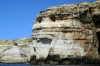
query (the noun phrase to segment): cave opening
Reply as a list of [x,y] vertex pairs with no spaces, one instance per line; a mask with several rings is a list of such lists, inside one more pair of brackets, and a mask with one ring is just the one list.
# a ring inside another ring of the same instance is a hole
[[98,32],[97,33],[97,37],[99,41],[99,45],[98,50],[99,56],[100,54],[100,31]]
[[[92,17],[94,24],[95,24],[97,37],[99,41],[98,52],[100,56],[100,14],[96,13],[98,14],[94,14]],[[95,11],[95,13],[97,12],[99,11]]]
[[36,19],[36,23],[37,22],[41,23],[42,22],[42,18],[44,17],[39,17]]
[[49,15],[49,17],[54,23],[56,20],[56,19],[55,15]]
[[38,43],[49,44],[51,44],[52,40],[53,39],[45,38],[39,38],[41,39],[37,40]]

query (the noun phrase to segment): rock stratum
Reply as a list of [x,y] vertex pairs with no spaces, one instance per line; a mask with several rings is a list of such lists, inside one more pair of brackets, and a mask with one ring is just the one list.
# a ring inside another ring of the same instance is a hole
[[32,33],[31,37],[27,38],[23,38],[14,40],[0,40],[0,62],[3,63],[22,63],[41,64],[79,64],[96,63],[100,63],[100,41],[100,1],[95,1],[97,2],[90,2],[92,3],[84,2],[76,4],[71,4],[67,5],[67,4],[56,6],[51,7],[45,10],[40,12],[37,16],[34,22],[33,28],[32,29]]

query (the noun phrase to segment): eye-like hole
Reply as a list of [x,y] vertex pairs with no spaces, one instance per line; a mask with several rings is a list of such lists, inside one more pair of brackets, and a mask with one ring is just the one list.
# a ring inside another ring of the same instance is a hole
[[49,15],[49,17],[54,23],[56,19],[55,15]]
[[18,46],[18,43],[14,42],[14,45],[17,46]]
[[41,23],[42,19],[42,17],[39,17],[35,20],[40,23]]

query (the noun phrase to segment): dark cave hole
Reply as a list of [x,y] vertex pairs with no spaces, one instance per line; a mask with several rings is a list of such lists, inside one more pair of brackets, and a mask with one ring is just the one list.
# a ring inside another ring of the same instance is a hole
[[37,40],[38,44],[40,42],[44,44],[51,44],[52,39],[46,38],[39,38],[41,39]]
[[36,56],[32,56],[30,59],[29,63],[32,64],[37,64],[36,60]]
[[14,42],[14,45],[17,46],[18,46],[18,43]]
[[98,50],[99,56],[100,54],[100,31],[98,32],[97,33],[97,37],[99,41],[99,45]]
[[97,15],[97,14],[92,17],[92,18],[95,25],[97,28],[98,23],[100,26],[100,15]]
[[[95,25],[97,29],[100,29],[100,15],[99,14],[95,14],[92,18]],[[96,31],[97,37],[99,41],[99,45],[98,50],[99,56],[100,54],[100,31],[98,31],[97,32]]]
[[51,15],[49,16],[52,21],[55,22],[56,19],[55,15]]
[[34,46],[33,48],[36,53],[36,48]]
[[80,16],[80,21],[84,24],[88,22],[89,20],[87,16],[87,10],[82,13],[82,15],[80,12],[79,18]]
[[36,22],[37,22],[41,23],[42,19],[42,17],[38,17],[36,20]]

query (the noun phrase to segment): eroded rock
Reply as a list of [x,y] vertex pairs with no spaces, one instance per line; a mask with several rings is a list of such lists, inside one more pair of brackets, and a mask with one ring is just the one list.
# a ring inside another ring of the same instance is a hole
[[7,63],[25,63],[29,62],[32,64],[74,64],[72,63],[77,64],[77,62],[80,61],[78,64],[85,63],[100,63],[100,42],[100,22],[99,24],[100,18],[100,1],[95,2],[91,3],[86,2],[75,4],[67,5],[63,5],[51,7],[45,10],[40,12],[37,16],[34,22],[34,24],[32,30],[32,36],[29,38],[20,39],[14,40],[0,40],[0,62]]
[[[37,59],[46,59],[47,57],[47,55],[55,56],[56,54],[57,58],[59,55],[59,60],[61,60],[67,58],[71,58],[69,59],[75,58],[80,59],[84,59],[84,56],[86,59],[86,57],[90,59],[99,59],[99,50],[98,52],[99,44],[98,38],[96,33],[99,31],[99,25],[100,24],[96,23],[100,21],[99,17],[100,11],[100,2],[98,1],[99,2],[87,3],[87,2],[76,4],[67,5],[63,5],[47,8],[49,9],[40,12],[36,18],[32,31],[32,38],[33,38],[37,41],[36,46],[37,47],[41,46],[42,49],[40,50],[44,51],[40,54],[46,54],[44,55],[40,55],[40,58]],[[51,42],[43,43],[41,43],[48,40],[43,40],[44,39],[51,39]],[[40,45],[38,45],[38,40],[41,40],[41,41]],[[47,50],[43,50],[45,48]],[[40,51],[36,51],[36,53],[38,52]],[[38,53],[36,56],[37,57]],[[33,43],[34,45],[34,42]]]

